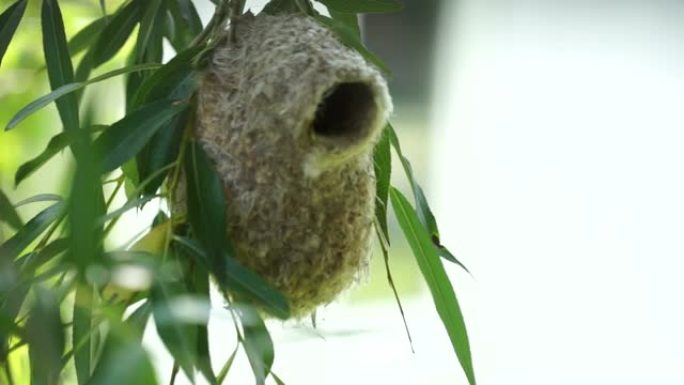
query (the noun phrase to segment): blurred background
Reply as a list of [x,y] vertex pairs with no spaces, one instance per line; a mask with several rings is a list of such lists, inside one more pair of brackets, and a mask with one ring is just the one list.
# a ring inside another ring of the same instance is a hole
[[[478,0],[404,0],[404,12],[362,17],[364,40],[393,69],[389,81],[396,106],[393,123],[433,206],[444,242],[471,271],[473,276],[446,264],[468,323],[478,383],[487,385],[606,384],[684,384],[684,313],[681,309],[684,265],[684,183],[680,175],[684,160],[684,22],[684,2],[651,0],[616,1]],[[462,384],[466,382],[416,266],[395,225],[391,265],[413,340],[413,353],[386,279],[381,254],[376,251],[367,277],[335,303],[321,310],[316,330],[307,322],[270,323],[276,346],[275,372],[288,384]],[[50,137],[60,129],[55,108],[50,106],[10,132],[0,132],[0,187],[15,201],[36,193],[65,191],[72,161],[67,153],[14,190],[12,178],[17,166],[41,152]],[[48,91],[45,71],[36,71],[41,63],[39,2],[32,2],[0,69],[0,125],[4,125],[19,108]],[[213,303],[210,325],[212,357],[217,371],[235,347],[230,317],[218,296]],[[89,89],[88,96],[109,106],[96,114],[103,123],[122,117],[121,79],[114,78]],[[99,14],[99,4],[89,0],[61,0],[69,37]],[[168,383],[172,362],[152,329],[144,339],[154,356],[161,383]],[[121,220],[114,244],[122,244],[150,222],[150,213],[141,212]],[[244,383],[252,374],[246,359],[239,356],[229,376],[229,383]],[[214,8],[208,0],[196,1],[205,23]],[[406,191],[401,170],[395,166],[395,184]],[[265,2],[248,0],[248,7],[256,13]],[[118,64],[99,69],[104,72],[123,64],[125,55],[120,53]],[[110,10],[121,2],[107,1]],[[21,212],[28,219],[31,206]],[[11,2],[0,0],[0,10]]]

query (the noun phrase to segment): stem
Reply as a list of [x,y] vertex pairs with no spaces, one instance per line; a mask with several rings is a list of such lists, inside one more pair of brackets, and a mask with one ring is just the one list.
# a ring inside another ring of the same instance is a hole
[[113,201],[115,197],[124,183],[124,175],[121,175],[118,179],[117,177],[116,183],[117,183],[113,191],[108,199],[106,203],[106,209],[110,209],[109,208]]
[[[389,251],[386,245],[383,241],[383,237],[382,232],[379,226],[379,222],[376,220],[374,224],[375,226],[376,233],[380,241],[380,244],[384,259],[388,282],[391,288],[400,312],[403,321],[411,351],[415,354],[412,338],[410,332],[402,305],[391,273],[389,262]],[[385,238],[384,241],[388,241]]]
[[43,237],[39,242],[36,247],[35,250],[39,250],[43,248],[47,243],[56,230],[64,219],[66,215],[63,213],[58,220],[54,223]]
[[196,46],[201,44],[208,40],[211,35],[215,35],[215,33],[220,26],[225,22],[225,20],[229,15],[230,11],[229,7],[230,3],[228,0],[224,0],[216,6],[214,14],[206,26],[196,37],[192,42],[190,46]]
[[179,366],[177,362],[174,362],[174,364],[172,370],[170,382],[169,384],[172,385],[174,385],[176,377],[179,371]]
[[239,16],[243,14],[245,4],[247,0],[231,0],[230,24],[230,36],[231,42],[235,43],[237,41],[236,34],[236,30],[237,20]]
[[174,215],[173,205],[175,204],[175,195],[179,182],[185,156],[187,144],[192,133],[192,123],[196,117],[192,113],[185,126],[178,156],[176,160],[170,185],[168,187],[168,195],[167,202],[171,218],[170,219],[172,225],[168,226],[164,248],[164,258],[168,253],[172,238]]

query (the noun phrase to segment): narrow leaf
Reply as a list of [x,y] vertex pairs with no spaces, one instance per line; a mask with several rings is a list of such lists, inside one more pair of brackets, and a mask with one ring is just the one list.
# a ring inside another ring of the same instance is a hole
[[[185,152],[184,169],[187,180],[187,215],[194,234],[203,245],[209,258],[209,266],[214,267],[221,258],[227,242],[226,231],[226,207],[223,184],[212,163],[199,143],[191,140],[187,145]],[[225,281],[225,275],[220,271],[214,271],[220,281]]]
[[18,260],[17,261],[20,266],[21,274],[26,277],[31,277],[35,275],[35,270],[67,250],[68,246],[68,240],[65,238],[60,238],[49,243],[39,251],[30,253]]
[[[189,99],[196,87],[195,75],[192,65],[192,59],[201,51],[197,48],[191,48],[182,52],[146,79],[139,87],[131,105],[136,106],[158,99],[166,98],[171,99]],[[176,159],[179,151],[182,134],[188,122],[194,116],[189,108],[183,113],[179,114],[164,125],[140,152],[136,158],[139,175],[142,180],[146,178],[172,162]],[[144,194],[154,194],[164,180],[166,173],[162,173],[144,189]]]
[[203,47],[192,47],[180,53],[156,71],[141,84],[136,93],[132,105],[137,106],[165,97],[180,98],[185,98],[189,96],[196,87],[195,75],[193,72],[193,60],[201,51]]
[[[16,186],[29,176],[32,174],[45,164],[58,153],[68,146],[72,144],[74,136],[72,130],[67,132],[62,132],[56,135],[51,139],[46,147],[41,154],[20,166],[15,174],[15,186]],[[100,131],[108,126],[99,125],[91,127],[91,131]]]
[[[462,263],[445,247],[441,245],[437,247],[438,254],[443,258],[449,261],[458,265],[459,266],[465,271],[470,274],[471,274],[468,268]],[[433,236],[433,243],[435,241]]]
[[160,8],[162,4],[162,0],[148,0],[143,3],[144,8],[142,17],[140,21],[140,26],[136,43],[137,62],[143,62],[142,59],[152,39],[155,28],[156,19],[158,18],[163,19],[164,15]]
[[103,224],[110,220],[120,216],[126,212],[134,208],[143,206],[146,203],[153,199],[161,197],[152,195],[133,199],[129,199],[124,205],[117,209],[99,218],[97,221],[98,224]]
[[277,385],[285,385],[285,382],[276,375],[275,373],[271,372],[271,375],[274,380],[275,381]]
[[94,142],[95,147],[102,158],[102,172],[112,171],[137,154],[160,127],[174,116],[187,107],[186,103],[164,100],[160,100],[146,105],[131,113],[115,123]]
[[10,238],[0,245],[0,259],[12,260],[15,258],[53,222],[64,213],[64,205],[61,201],[42,211],[35,216]]
[[298,13],[300,9],[294,0],[272,0],[263,8],[262,12],[271,15]]
[[31,365],[31,385],[57,385],[59,381],[61,368],[61,358],[64,351],[65,338],[61,320],[58,299],[51,291],[37,287],[36,292],[36,299],[26,324],[26,331],[29,344],[29,357]]
[[361,33],[360,28],[358,22],[358,17],[356,13],[348,13],[337,11],[333,9],[329,9],[330,14],[331,18],[340,22],[344,24],[348,28],[353,31],[356,37],[361,41]]
[[58,103],[67,98],[74,95],[72,93],[89,85],[95,83],[117,76],[131,72],[151,70],[161,67],[159,64],[139,64],[125,67],[105,73],[87,81],[69,83],[55,89],[51,92],[35,100],[24,107],[10,120],[5,129],[10,130],[30,115],[54,101]]
[[[44,0],[42,6],[41,19],[43,39],[43,44],[49,81],[52,90],[55,90],[62,86],[73,82],[74,78],[73,69],[67,46],[61,12],[57,0]],[[75,129],[79,128],[78,105],[77,98],[73,95],[69,95],[57,101],[57,108],[65,130]]]
[[429,235],[421,224],[411,205],[399,191],[392,187],[389,192],[395,214],[417,261],[422,274],[431,292],[436,309],[445,327],[460,363],[471,385],[476,385],[473,367],[469,341],[463,316],[457,299],[451,284]]
[[193,370],[195,358],[191,330],[195,325],[189,324],[184,320],[179,318],[172,308],[170,303],[185,292],[179,282],[164,282],[158,281],[153,288],[151,298],[153,306],[153,311],[155,323],[158,333],[164,344],[188,377],[194,382],[194,374]]
[[20,21],[26,8],[27,0],[19,0],[6,9],[0,16],[0,65],[1,67],[2,60],[12,39]]
[[[218,262],[218,267],[212,267],[212,271],[217,277],[218,282],[222,290],[228,289],[245,296],[253,300],[274,316],[284,319],[289,318],[289,306],[286,299],[277,289],[267,282],[256,273],[249,269],[243,266],[236,260],[225,254]],[[206,253],[199,244],[185,237],[175,237],[176,241],[184,247],[192,255],[198,258],[198,262],[206,264],[210,266],[211,261]],[[222,279],[218,279],[219,276],[226,277]],[[217,274],[216,268],[221,273]]]
[[0,221],[4,222],[16,230],[18,230],[23,226],[23,222],[17,213],[14,207],[8,198],[2,190],[0,190]]
[[99,36],[94,46],[92,68],[96,67],[112,58],[121,48],[125,44],[142,15],[139,5],[145,3],[140,1],[132,1],[117,10]]
[[180,52],[191,45],[196,37],[203,29],[202,22],[192,0],[165,0],[165,4],[168,10],[171,19],[167,24],[167,37],[176,51]]
[[90,377],[91,371],[91,334],[93,310],[93,289],[85,285],[78,285],[75,293],[73,309],[73,325],[72,344],[74,352],[74,362],[76,371],[77,383],[81,385],[86,383]]
[[100,358],[91,378],[87,385],[110,385],[137,384],[154,385],[158,384],[156,377],[154,368],[147,354],[137,339],[118,333],[116,333],[107,339]]
[[53,201],[58,202],[63,200],[62,196],[55,194],[38,194],[27,198],[15,204],[15,207],[19,207],[27,204],[41,202],[48,202]]
[[317,0],[318,2],[322,3],[331,10],[348,13],[383,13],[400,11],[403,7],[400,2],[393,0]]
[[216,378],[216,384],[218,385],[222,385],[225,380],[225,379],[231,368],[237,353],[239,345],[236,345],[235,349],[234,350],[229,357],[219,373]]
[[74,56],[90,46],[98,37],[107,24],[108,18],[106,17],[102,17],[93,21],[84,27],[71,38],[68,42],[68,49],[71,55]]
[[389,139],[397,154],[401,162],[414,196],[416,211],[421,224],[430,235],[434,246],[437,250],[440,256],[460,266],[467,272],[469,272],[467,268],[451,254],[447,248],[441,244],[440,235],[436,220],[428,203],[424,193],[421,187],[415,179],[412,167],[410,162],[403,154],[397,134],[391,124],[388,124],[386,130],[389,135]]
[[[199,323],[196,327],[196,339],[195,343],[196,349],[196,366],[204,376],[211,384],[215,384],[217,380],[214,374],[211,364],[211,358],[209,348],[209,335],[207,326],[209,315],[208,313],[205,321]],[[200,298],[210,302],[209,285],[209,273],[205,265],[196,263],[192,267],[192,271],[191,282],[189,282],[190,292]]]
[[386,127],[383,131],[380,139],[374,149],[374,167],[376,182],[376,191],[375,212],[382,234],[389,245],[389,233],[387,219],[387,206],[391,172],[391,159],[389,135],[389,129]]
[[[71,189],[68,199],[68,216],[70,247],[67,257],[78,266],[79,278],[85,278],[85,270],[89,265],[102,262],[104,233],[102,225],[96,221],[106,213],[106,207],[100,177],[100,158],[93,146],[90,132],[82,127],[72,132],[74,139],[71,146],[76,162],[76,168],[71,185]],[[90,123],[90,108],[85,115],[86,125]]]
[[339,38],[341,42],[357,51],[367,60],[373,64],[384,73],[390,73],[389,69],[383,61],[365,47],[359,38],[356,32],[346,24],[342,22],[319,14],[314,16],[314,17],[319,23],[333,31]]
[[238,309],[244,333],[244,338],[243,345],[255,376],[257,385],[263,385],[271,370],[275,355],[272,340],[263,320],[257,311],[253,307],[245,305],[240,305]]

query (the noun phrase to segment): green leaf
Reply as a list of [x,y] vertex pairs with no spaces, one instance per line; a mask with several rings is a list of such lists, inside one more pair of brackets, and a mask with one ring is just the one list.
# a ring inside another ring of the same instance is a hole
[[429,205],[422,189],[415,179],[412,167],[409,160],[404,156],[396,133],[392,125],[388,123],[386,131],[389,135],[389,139],[397,154],[401,162],[413,193],[418,217],[421,223],[425,229],[430,235],[434,246],[437,250],[440,256],[451,262],[455,263],[461,267],[467,272],[469,272],[467,268],[461,262],[456,259],[446,247],[441,244],[440,234],[436,220]]
[[277,385],[285,385],[284,381],[278,377],[275,373],[271,372],[271,375],[274,380],[275,381]]
[[272,340],[263,320],[257,311],[253,307],[246,305],[241,305],[237,307],[243,328],[244,334],[243,345],[255,376],[257,385],[263,385],[271,370],[275,355]]
[[55,155],[61,151],[71,143],[71,137],[67,134],[70,132],[63,132],[51,138],[46,148],[41,154],[20,166],[15,175],[15,187],[22,181],[47,162]]
[[68,49],[71,55],[74,56],[89,47],[96,39],[107,24],[109,18],[105,16],[97,19],[93,21],[84,27],[71,38],[68,42]]
[[[162,0],[146,0],[143,5],[144,9],[142,17],[140,21],[140,26],[136,43],[136,47],[135,51],[137,55],[137,62],[143,62],[143,57],[151,41],[154,40],[153,35],[155,31],[155,25],[157,22],[156,18],[163,19],[164,13],[161,8],[162,4]],[[161,39],[161,35],[157,38]]]
[[231,368],[235,358],[238,351],[239,343],[235,348],[231,355],[229,357],[226,362],[217,376],[216,380],[216,384],[218,385],[222,385],[225,380],[225,379]]
[[40,212],[28,222],[10,238],[0,245],[0,259],[13,260],[54,221],[64,213],[64,205],[61,201]]
[[49,243],[39,251],[32,252],[17,260],[21,270],[21,274],[25,277],[31,277],[35,276],[35,271],[40,267],[68,249],[69,241],[65,238],[60,238]]
[[271,0],[260,12],[271,15],[286,14],[296,13],[300,11],[300,9],[295,0]]
[[161,196],[155,195],[131,199],[130,199],[121,207],[99,218],[97,221],[98,224],[103,224],[110,220],[120,216],[124,213],[134,208],[143,206],[146,203],[156,198],[158,198]]
[[166,124],[159,129],[138,154],[136,158],[139,177],[144,180],[154,176],[144,187],[142,191],[145,195],[155,194],[163,182],[170,170],[169,165],[176,161],[181,144],[183,133],[189,121],[193,115],[190,109],[186,109],[167,122]]
[[[139,105],[162,98],[179,99],[188,99],[195,90],[197,84],[192,64],[193,59],[200,51],[202,47],[194,47],[182,52],[145,80],[138,89],[132,103],[133,107]],[[144,179],[174,161],[177,157],[183,132],[188,122],[193,116],[190,108],[183,113],[179,114],[163,126],[140,152],[136,159],[140,178]],[[145,188],[144,194],[154,194],[161,184],[166,176],[166,172],[161,174]]]
[[47,202],[54,201],[58,202],[63,200],[62,196],[55,194],[39,194],[32,196],[21,201],[16,203],[14,207],[19,207],[27,204],[41,202]]
[[196,325],[188,324],[186,320],[179,318],[177,310],[172,309],[172,302],[185,293],[183,286],[178,282],[165,282],[159,281],[153,286],[151,298],[155,323],[159,336],[171,354],[189,378],[194,382],[194,375],[193,368],[195,359],[194,355],[195,351],[192,335],[193,329]]
[[412,167],[408,159],[403,154],[398,138],[394,129],[390,124],[387,125],[391,143],[395,150],[401,162],[408,180],[415,199],[418,215],[420,221],[431,236],[435,236],[439,237],[439,233],[435,219],[424,195],[422,189],[415,179]]
[[141,345],[139,339],[118,331],[110,334],[105,343],[101,356],[90,380],[88,385],[108,385],[137,384],[154,385],[158,384],[156,377],[154,368],[147,354]]
[[[199,262],[207,265],[217,278],[218,283],[222,290],[228,289],[245,296],[253,300],[274,316],[284,319],[289,318],[289,306],[286,299],[277,289],[267,282],[256,273],[249,269],[243,266],[233,258],[226,254],[211,266],[212,262],[206,252],[197,243],[190,239],[182,237],[175,237],[176,241],[186,249],[189,253],[197,258]],[[226,277],[221,279],[218,277]]]
[[464,320],[454,291],[429,235],[425,230],[407,199],[396,189],[392,187],[390,191],[390,196],[396,216],[417,261],[420,269],[431,292],[436,309],[445,327],[460,363],[471,385],[476,385],[469,342]]
[[118,52],[128,39],[142,15],[139,5],[146,3],[139,1],[132,1],[117,10],[113,16],[109,18],[109,23],[104,28],[98,38],[94,46],[92,61],[92,69],[109,60]]
[[357,51],[367,60],[379,68],[383,73],[390,73],[389,69],[382,60],[366,48],[360,40],[356,32],[345,23],[328,17],[317,14],[314,17],[319,23],[331,30],[338,36],[341,42]]
[[77,383],[80,385],[85,384],[90,377],[91,371],[91,357],[92,353],[91,346],[91,333],[93,318],[93,308],[94,304],[93,297],[93,288],[85,285],[78,285],[75,292],[73,311],[73,325],[72,344],[74,352],[74,362],[76,371]]
[[356,37],[360,40],[361,38],[360,28],[358,22],[358,17],[356,13],[349,13],[341,12],[331,9],[329,9],[330,14],[331,18],[340,22],[344,24],[348,28],[353,31]]
[[[206,314],[206,320],[196,326],[196,338],[195,342],[196,350],[196,366],[208,381],[213,385],[217,381],[211,366],[211,358],[209,348],[209,339],[207,325],[210,314]],[[196,263],[192,267],[192,274],[188,284],[191,293],[209,302],[210,302],[209,285],[209,273],[205,265]]]
[[400,11],[403,7],[400,2],[393,0],[317,0],[318,2],[322,3],[331,10],[348,13],[383,13]]
[[[58,153],[68,146],[72,144],[74,136],[72,131],[58,133],[52,138],[43,152],[36,157],[25,163],[20,166],[15,174],[15,187],[17,185],[45,164]],[[98,131],[108,127],[107,126],[101,125],[91,127],[92,131]]]
[[137,154],[160,127],[187,107],[187,103],[168,100],[160,100],[144,106],[134,111],[115,123],[94,142],[95,147],[102,158],[102,172],[112,171]]
[[29,356],[31,367],[31,385],[57,385],[59,381],[61,368],[61,358],[64,351],[65,339],[60,314],[59,303],[54,293],[49,290],[38,287],[35,291],[36,298],[25,327],[29,344]]
[[13,335],[21,338],[25,338],[25,333],[22,327],[17,324],[13,318],[3,313],[0,313],[0,335],[8,336]]
[[[465,271],[470,274],[471,274],[467,267],[456,258],[445,246],[439,245],[437,248],[438,254],[443,258],[449,261],[458,265]],[[435,241],[433,236],[433,243]]]
[[159,68],[160,64],[140,64],[125,67],[105,73],[87,81],[69,83],[55,89],[51,92],[35,100],[24,107],[18,112],[15,115],[6,126],[6,130],[10,130],[30,115],[54,101],[60,102],[68,97],[73,96],[73,92],[92,84],[117,76],[131,72],[144,71]]
[[138,89],[132,103],[133,106],[137,106],[162,98],[187,98],[196,88],[197,84],[196,79],[196,75],[193,68],[193,60],[201,51],[203,47],[193,47],[181,52],[148,77],[141,85]]
[[[49,81],[52,91],[66,84],[73,82],[74,78],[73,69],[67,45],[61,13],[58,4],[56,0],[44,0],[42,6],[41,19],[43,39],[43,44]],[[78,102],[75,95],[68,95],[56,102],[58,111],[65,130],[75,129],[79,128]]]
[[12,39],[20,21],[26,8],[27,0],[19,0],[6,9],[0,16],[0,67],[5,53]]
[[[141,344],[144,329],[152,311],[152,307],[150,301],[144,301],[128,318],[125,322],[121,321],[125,307],[119,307],[112,314],[105,312],[109,321],[109,333],[106,338],[99,358],[88,385],[106,385],[139,384],[152,385],[157,384],[154,368]],[[106,308],[102,310],[110,310]]]
[[8,198],[2,190],[0,190],[0,221],[4,222],[16,230],[19,230],[23,226],[23,222],[17,213],[14,207],[11,203]]
[[169,15],[171,19],[167,24],[167,30],[166,34],[169,40],[176,51],[180,52],[191,45],[196,37],[203,30],[202,22],[192,0],[165,0],[165,4],[168,10]]
[[[100,155],[93,146],[89,131],[82,128],[73,131],[74,140],[71,147],[76,161],[76,167],[71,186],[70,194],[68,198],[68,216],[70,247],[68,258],[78,266],[79,278],[85,278],[85,269],[90,265],[102,262],[103,248],[103,226],[97,222],[99,218],[105,215],[106,211],[105,201],[100,178]],[[90,114],[86,114],[86,121],[88,121]]]
[[391,172],[391,159],[389,135],[389,130],[386,126],[379,140],[374,149],[374,167],[376,182],[376,190],[375,215],[383,235],[389,245],[389,233],[387,219],[387,206]]
[[[222,257],[228,241],[226,235],[226,205],[223,184],[212,163],[199,143],[192,140],[186,146],[184,164],[184,170],[187,177],[187,216],[194,234],[207,251],[209,266],[215,268]],[[212,269],[220,283],[225,281],[225,272]]]

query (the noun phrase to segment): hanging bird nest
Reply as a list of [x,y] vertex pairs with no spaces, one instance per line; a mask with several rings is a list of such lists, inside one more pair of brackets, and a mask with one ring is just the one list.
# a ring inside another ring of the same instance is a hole
[[202,76],[198,97],[196,137],[214,163],[223,183],[227,205],[228,235],[235,248],[235,257],[243,264],[256,272],[282,292],[289,302],[292,316],[300,317],[329,302],[350,285],[367,264],[370,250],[374,217],[375,183],[372,150],[392,108],[385,80],[376,68],[368,63],[355,51],[345,46],[328,30],[311,18],[300,15],[257,15],[246,14],[236,20],[232,37],[225,36],[215,49]]

